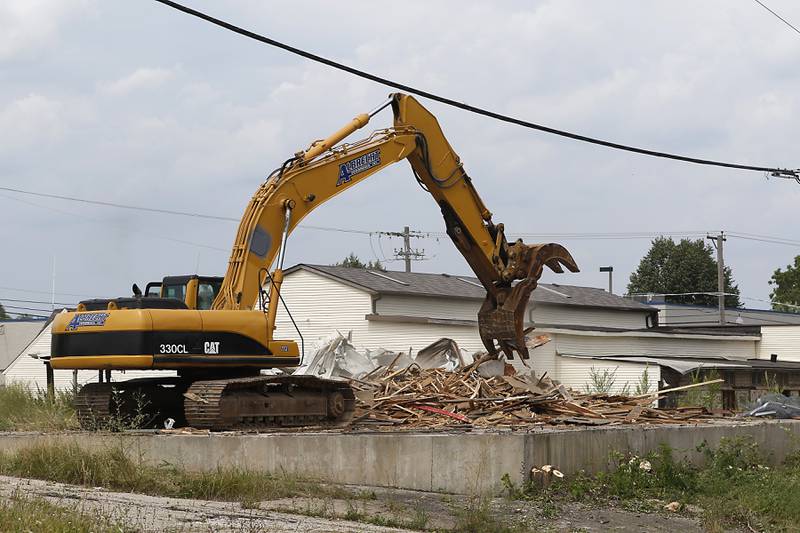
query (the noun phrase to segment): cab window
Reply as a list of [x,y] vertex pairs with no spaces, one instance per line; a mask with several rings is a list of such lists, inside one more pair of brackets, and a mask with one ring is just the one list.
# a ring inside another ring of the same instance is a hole
[[177,299],[181,301],[185,301],[186,291],[186,284],[175,284],[173,285],[164,285],[163,290],[163,294],[165,298],[172,298]]
[[221,286],[221,282],[200,281],[198,285],[197,304],[197,309],[206,310],[211,309],[212,304]]

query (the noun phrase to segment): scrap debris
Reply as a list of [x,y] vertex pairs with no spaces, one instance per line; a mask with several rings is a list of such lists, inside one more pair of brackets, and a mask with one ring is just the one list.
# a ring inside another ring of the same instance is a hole
[[[309,364],[299,369],[296,373],[348,380],[355,391],[357,405],[352,427],[389,430],[406,429],[504,428],[520,429],[538,426],[565,425],[594,426],[628,424],[673,424],[706,422],[720,418],[720,413],[712,413],[703,407],[658,408],[653,405],[661,395],[720,382],[716,380],[637,396],[606,394],[586,394],[571,390],[545,374],[539,375],[529,368],[515,367],[504,360],[492,358],[484,352],[469,354],[459,348],[455,340],[443,338],[415,353],[380,350],[356,350],[350,337],[339,334],[319,349]],[[551,341],[547,334],[526,338],[528,350],[532,350]]]
[[480,359],[470,365],[450,371],[439,368],[425,369],[413,364],[400,370],[387,367],[361,379],[352,380],[351,384],[357,391],[357,408],[353,422],[356,427],[372,427],[380,429],[414,429],[488,427],[513,429],[557,424],[598,426],[636,423],[657,424],[695,423],[720,418],[703,407],[656,408],[652,405],[659,393],[634,397],[604,394],[583,394],[571,391],[544,375],[538,377],[533,373],[516,373],[512,366],[505,363],[503,374],[484,377],[479,370],[487,362]]

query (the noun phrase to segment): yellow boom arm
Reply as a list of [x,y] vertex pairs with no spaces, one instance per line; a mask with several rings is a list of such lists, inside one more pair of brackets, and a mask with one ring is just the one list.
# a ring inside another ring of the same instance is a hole
[[[394,114],[394,127],[375,132],[369,138],[350,144],[337,145],[347,136],[368,123],[370,117],[363,113],[325,140],[316,141],[306,150],[298,153],[270,176],[251,199],[241,220],[221,290],[213,305],[213,309],[253,309],[263,285],[269,285],[268,328],[274,328],[281,282],[286,238],[303,218],[319,205],[393,163],[407,159],[421,185],[430,193],[440,206],[449,235],[487,291],[487,296],[478,316],[481,339],[491,354],[496,355],[499,346],[511,359],[514,349],[527,359],[523,328],[525,306],[545,266],[562,273],[561,264],[574,272],[578,270],[573,258],[560,244],[525,245],[521,240],[508,244],[501,224],[495,224],[463,168],[459,158],[445,138],[435,117],[410,95],[392,94],[391,104]],[[277,258],[278,262],[272,275],[267,271]]]

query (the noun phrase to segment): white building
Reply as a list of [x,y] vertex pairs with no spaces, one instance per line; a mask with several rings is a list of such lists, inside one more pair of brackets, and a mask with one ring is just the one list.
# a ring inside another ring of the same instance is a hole
[[[659,327],[656,308],[611,294],[601,289],[542,283],[532,295],[525,324],[551,337],[551,342],[534,350],[530,363],[538,373],[544,373],[575,389],[585,389],[593,369],[616,372],[614,390],[619,391],[627,385],[633,388],[646,368],[652,386],[683,384],[691,371],[717,369],[730,378],[730,386],[757,388],[759,384],[755,376],[763,371],[784,373],[787,390],[800,390],[800,326],[703,327],[699,328]],[[396,351],[417,350],[442,337],[453,338],[464,350],[473,351],[484,350],[477,331],[477,313],[485,293],[477,278],[442,274],[387,272],[341,267],[299,264],[286,270],[282,296],[304,340],[306,357],[310,357],[315,348],[334,333],[352,331],[354,344],[360,348],[384,348]],[[301,340],[285,309],[280,307],[276,337]],[[772,354],[778,354],[775,361],[770,360]]]
[[[454,338],[463,349],[471,351],[484,350],[477,331],[477,313],[485,295],[485,290],[475,277],[442,274],[387,272],[343,267],[299,264],[286,270],[281,293],[305,340],[307,353],[337,331],[353,331],[353,338],[358,346],[372,349],[380,347],[397,351],[421,348],[442,337]],[[541,284],[533,293],[526,318],[526,326],[533,325],[538,329],[554,325],[575,325],[635,329],[645,328],[650,324],[657,311],[649,306],[613,295],[601,289],[550,284]],[[279,338],[299,338],[285,309],[280,306],[276,334]]]
[[[771,325],[708,327],[658,326],[658,309],[593,288],[542,283],[533,293],[527,312],[526,326],[535,326],[537,333],[547,334],[552,341],[533,350],[529,363],[539,374],[544,373],[579,391],[589,383],[592,371],[615,371],[615,392],[627,385],[633,388],[646,368],[652,387],[686,384],[692,371],[713,369],[725,378],[724,392],[729,406],[765,386],[767,372],[785,390],[794,394],[800,391],[800,325]],[[476,278],[441,274],[386,272],[340,267],[299,264],[287,270],[281,293],[303,338],[301,339],[282,304],[279,308],[276,337],[293,339],[304,346],[307,360],[318,346],[337,332],[350,333],[357,348],[414,352],[443,337],[454,339],[462,349],[472,352],[483,351],[475,320],[485,292]],[[45,371],[42,362],[29,355],[48,356],[50,352],[49,323],[3,372],[6,381],[24,382],[35,388],[45,388]],[[73,371],[55,370],[56,387],[72,387]],[[164,372],[113,372],[114,381],[149,375],[168,375]],[[97,371],[79,371],[78,384],[97,380]]]
[[[713,326],[719,324],[719,311],[717,306],[689,305],[666,302],[664,295],[650,295],[648,296],[635,296],[634,299],[659,310],[659,324],[669,326]],[[725,308],[725,325],[800,325],[800,313],[794,313],[760,309],[738,308]]]

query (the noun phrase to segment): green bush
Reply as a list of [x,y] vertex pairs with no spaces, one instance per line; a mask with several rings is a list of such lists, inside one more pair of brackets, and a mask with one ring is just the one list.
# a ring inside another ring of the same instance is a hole
[[768,466],[769,462],[751,438],[723,439],[718,447],[699,446],[705,457],[705,465],[698,467],[675,458],[673,451],[665,446],[645,457],[615,454],[611,457],[616,466],[611,472],[590,476],[579,474],[542,490],[529,485],[519,489],[509,485],[506,489],[509,497],[531,499],[550,505],[555,497],[578,501],[651,502],[655,500],[666,503],[674,501],[701,506],[703,510],[702,520],[706,528],[716,530],[732,527],[750,526],[769,531],[797,531],[800,518],[800,456],[792,453],[785,463],[777,467]]

